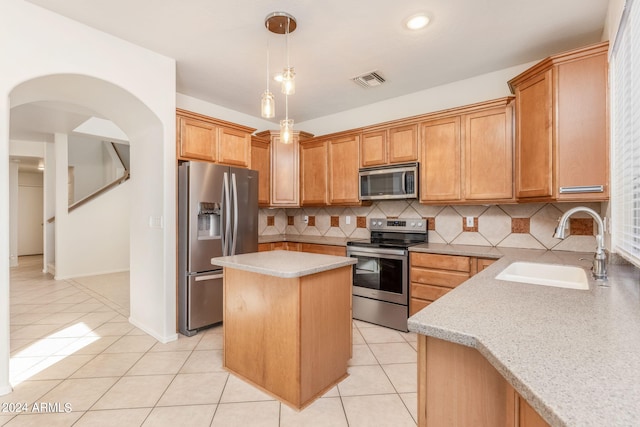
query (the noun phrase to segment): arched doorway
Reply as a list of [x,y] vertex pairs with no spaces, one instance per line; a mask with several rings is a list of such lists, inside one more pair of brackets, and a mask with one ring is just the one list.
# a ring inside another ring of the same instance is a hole
[[[130,209],[130,285],[131,301],[129,321],[162,342],[175,340],[175,263],[166,260],[175,260],[175,233],[174,228],[175,202],[175,162],[166,158],[167,148],[167,120],[162,120],[148,106],[135,96],[119,86],[104,80],[84,75],[72,74],[54,74],[27,80],[14,87],[9,96],[9,109],[33,102],[54,101],[72,104],[94,111],[96,115],[110,120],[123,130],[130,139],[132,169],[137,171],[131,185],[132,197]],[[8,331],[8,314],[5,325],[0,317],[0,340],[3,330]],[[8,218],[1,218],[0,228],[8,228]],[[11,390],[2,389],[3,378],[0,374],[0,395]],[[55,260],[64,268],[64,258]],[[61,215],[56,221],[66,221],[65,215]],[[0,150],[0,157],[6,156],[6,150]],[[0,264],[0,271],[6,266]],[[8,347],[6,351],[8,366]],[[0,359],[4,356],[0,350]]]

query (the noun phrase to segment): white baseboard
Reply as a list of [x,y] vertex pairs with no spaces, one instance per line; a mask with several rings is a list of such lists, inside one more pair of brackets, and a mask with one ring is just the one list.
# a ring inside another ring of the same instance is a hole
[[128,272],[131,270],[127,268],[127,269],[106,270],[89,273],[85,273],[81,274],[61,276],[54,275],[56,280],[65,280],[78,278],[85,277],[117,273]]
[[12,385],[7,385],[3,386],[0,386],[0,396],[6,395],[11,393],[13,390],[11,386]]
[[164,344],[175,341],[179,338],[177,333],[166,336],[162,336],[157,334],[156,332],[151,330],[141,323],[137,321],[133,318],[129,316],[129,322],[149,335],[153,337],[160,342]]

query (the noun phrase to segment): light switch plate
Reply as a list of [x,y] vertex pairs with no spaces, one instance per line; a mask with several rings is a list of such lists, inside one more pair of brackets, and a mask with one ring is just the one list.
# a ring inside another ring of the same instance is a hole
[[351,218],[348,214],[346,217],[345,215],[345,223],[346,225],[350,225],[351,223]]

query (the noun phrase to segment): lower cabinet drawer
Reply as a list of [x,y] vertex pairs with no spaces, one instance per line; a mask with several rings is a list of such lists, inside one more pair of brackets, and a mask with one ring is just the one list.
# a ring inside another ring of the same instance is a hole
[[443,287],[428,285],[417,283],[411,283],[410,296],[414,298],[433,301],[444,295],[452,289]]
[[458,256],[422,253],[411,253],[411,262],[412,266],[416,266],[435,269],[450,270],[465,272],[471,272],[471,258],[464,256]]
[[410,271],[410,280],[417,283],[448,287],[452,288],[457,286],[470,278],[470,273],[465,272],[438,270],[434,270],[412,267]]

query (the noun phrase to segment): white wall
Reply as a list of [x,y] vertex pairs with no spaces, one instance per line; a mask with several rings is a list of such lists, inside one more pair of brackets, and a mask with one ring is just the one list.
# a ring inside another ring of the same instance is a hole
[[538,61],[535,61],[456,82],[440,86],[372,104],[358,108],[295,124],[297,129],[306,131],[318,136],[393,120],[476,103],[511,95],[507,82]]
[[[163,342],[176,339],[175,326],[175,108],[175,61],[45,10],[22,0],[3,0],[0,18],[0,39],[2,43],[0,91],[0,235],[9,235],[9,187],[8,170],[10,109],[19,105],[45,100],[58,100],[90,108],[98,114],[111,120],[128,135],[132,148],[131,159],[138,178],[131,185],[131,192],[137,196],[132,200],[130,214],[131,314],[130,321]],[[9,374],[9,243],[3,240],[0,244],[0,394],[10,393]],[[161,217],[165,226],[160,229],[149,227],[149,217]]]
[[50,143],[45,145],[45,152],[44,161],[45,167],[44,174],[44,216],[43,221],[45,225],[44,242],[43,272],[53,274],[55,274],[55,222],[48,222],[49,219],[55,216],[56,179],[55,156],[55,145]]
[[10,266],[14,267],[18,265],[18,218],[19,220],[18,211],[18,194],[19,188],[18,184],[19,168],[19,164],[12,161],[9,165],[9,196],[10,218],[9,242],[10,248]]
[[55,275],[57,280],[90,275],[104,274],[129,270],[130,251],[129,230],[131,186],[133,181],[129,180],[81,206],[68,214],[68,219],[56,228],[56,239],[57,249]]
[[[272,130],[279,129],[279,124],[232,110],[183,94],[176,93],[176,106],[179,108],[227,121],[239,124],[257,129],[258,132],[264,130]],[[256,105],[259,106],[259,98],[256,98]]]
[[105,153],[102,140],[70,134],[68,137],[68,161],[69,167],[73,167],[74,183],[74,187],[73,202],[77,201],[91,194],[108,183],[107,178],[108,174],[107,167],[105,163]]

